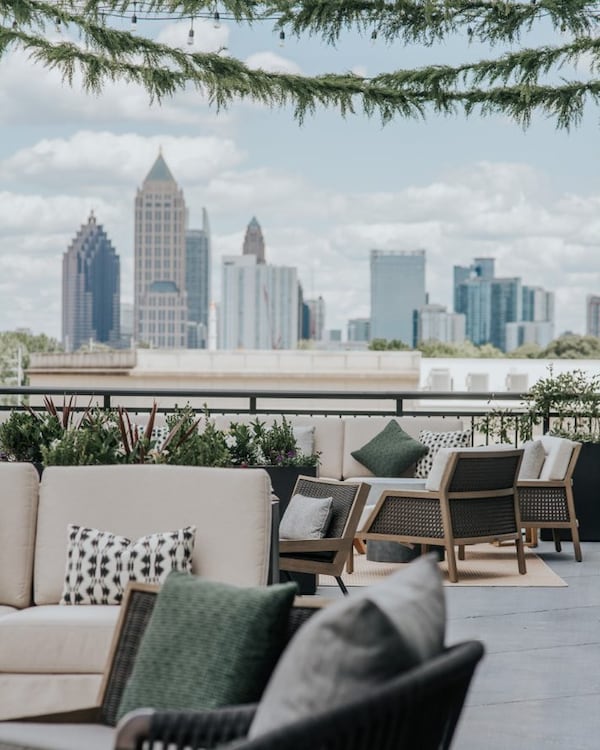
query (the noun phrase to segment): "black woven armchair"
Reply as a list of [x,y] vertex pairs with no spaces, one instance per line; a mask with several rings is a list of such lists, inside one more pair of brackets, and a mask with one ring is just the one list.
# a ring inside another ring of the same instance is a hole
[[361,537],[367,540],[381,540],[420,544],[424,547],[439,545],[445,548],[450,582],[458,582],[455,546],[459,547],[459,559],[464,559],[464,546],[487,541],[515,541],[519,573],[526,574],[526,568],[521,531],[521,524],[516,486],[516,479],[522,456],[523,450],[497,450],[472,448],[452,451],[441,476],[438,489],[413,491],[399,490],[384,491],[364,526]]
[[444,653],[374,689],[370,689],[364,696],[339,707],[329,709],[253,739],[246,738],[255,710],[255,705],[198,712],[164,712],[141,710],[124,717],[117,730],[116,750],[136,750],[141,747],[183,749],[213,748],[223,743],[235,741],[232,746],[239,750],[388,750],[416,747],[420,750],[443,750],[450,747],[456,726],[475,667],[483,655],[483,647],[478,641],[470,641],[449,648]]

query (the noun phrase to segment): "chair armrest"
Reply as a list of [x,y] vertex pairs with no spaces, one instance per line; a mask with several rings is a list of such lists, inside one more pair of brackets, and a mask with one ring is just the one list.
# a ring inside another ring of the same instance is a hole
[[546,487],[551,488],[565,487],[567,483],[566,479],[558,480],[546,480],[533,479],[529,480],[523,480],[517,481],[517,489],[526,488],[537,488],[537,489]]
[[162,711],[147,709],[132,711],[122,718],[117,727],[115,741],[115,750],[135,750],[145,743],[144,747],[153,748],[155,743],[161,748],[211,748],[246,736],[255,713],[257,704],[228,707],[204,711]]
[[343,548],[344,544],[348,544],[347,540],[338,538],[325,538],[321,539],[299,540],[279,540],[279,553],[302,552],[334,552]]

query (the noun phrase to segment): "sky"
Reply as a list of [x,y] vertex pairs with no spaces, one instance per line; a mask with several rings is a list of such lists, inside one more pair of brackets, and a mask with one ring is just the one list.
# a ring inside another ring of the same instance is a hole
[[[185,91],[159,105],[150,103],[145,91],[124,83],[112,84],[99,96],[84,94],[76,78],[72,87],[18,51],[11,51],[0,62],[0,331],[23,327],[60,338],[62,256],[92,209],[121,257],[121,300],[133,302],[133,200],[160,149],[185,196],[191,228],[200,228],[202,206],[209,212],[213,255],[213,299],[219,302],[221,256],[240,253],[246,226],[254,215],[263,229],[268,263],[296,266],[306,299],[322,295],[326,306],[326,327],[346,330],[348,318],[369,317],[369,250],[426,250],[426,284],[430,302],[452,306],[452,266],[470,264],[475,256],[496,257],[496,276],[520,276],[524,284],[538,285],[556,293],[556,332],[585,332],[585,300],[587,294],[600,294],[600,149],[598,109],[590,108],[580,126],[568,132],[557,130],[553,123],[537,115],[528,131],[504,117],[445,117],[432,114],[425,120],[396,120],[386,126],[359,113],[343,119],[336,111],[321,111],[299,126],[290,112],[239,102],[219,113],[196,91]],[[385,70],[486,56],[486,51],[454,39],[437,48],[407,48],[349,34],[335,49],[313,39],[286,39],[284,47],[268,24],[244,30],[225,22],[216,30],[212,22],[195,19],[195,48],[213,51],[222,47],[254,67],[308,74],[350,70],[369,75]],[[141,32],[185,48],[188,22],[150,23]]]

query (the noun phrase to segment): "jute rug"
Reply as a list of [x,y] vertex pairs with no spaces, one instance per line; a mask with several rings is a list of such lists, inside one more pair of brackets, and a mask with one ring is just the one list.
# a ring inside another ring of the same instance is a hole
[[[553,571],[544,561],[527,547],[525,552],[527,573],[521,576],[518,572],[515,548],[511,545],[496,546],[489,544],[467,546],[465,552],[466,560],[457,560],[459,583],[449,583],[446,562],[440,562],[440,569],[444,575],[446,586],[510,586],[533,587],[564,587],[568,584]],[[354,554],[355,569],[353,574],[344,573],[342,577],[346,586],[368,586],[376,583],[397,570],[402,569],[407,563],[384,563],[368,561],[365,555]],[[334,578],[320,575],[319,586],[338,586]]]

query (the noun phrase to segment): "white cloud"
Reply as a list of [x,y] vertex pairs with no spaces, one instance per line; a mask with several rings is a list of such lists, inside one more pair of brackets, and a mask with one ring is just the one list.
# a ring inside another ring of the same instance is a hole
[[298,64],[289,59],[270,51],[255,52],[247,58],[245,62],[248,67],[254,69],[260,69],[267,72],[300,75],[302,74],[302,70]]

